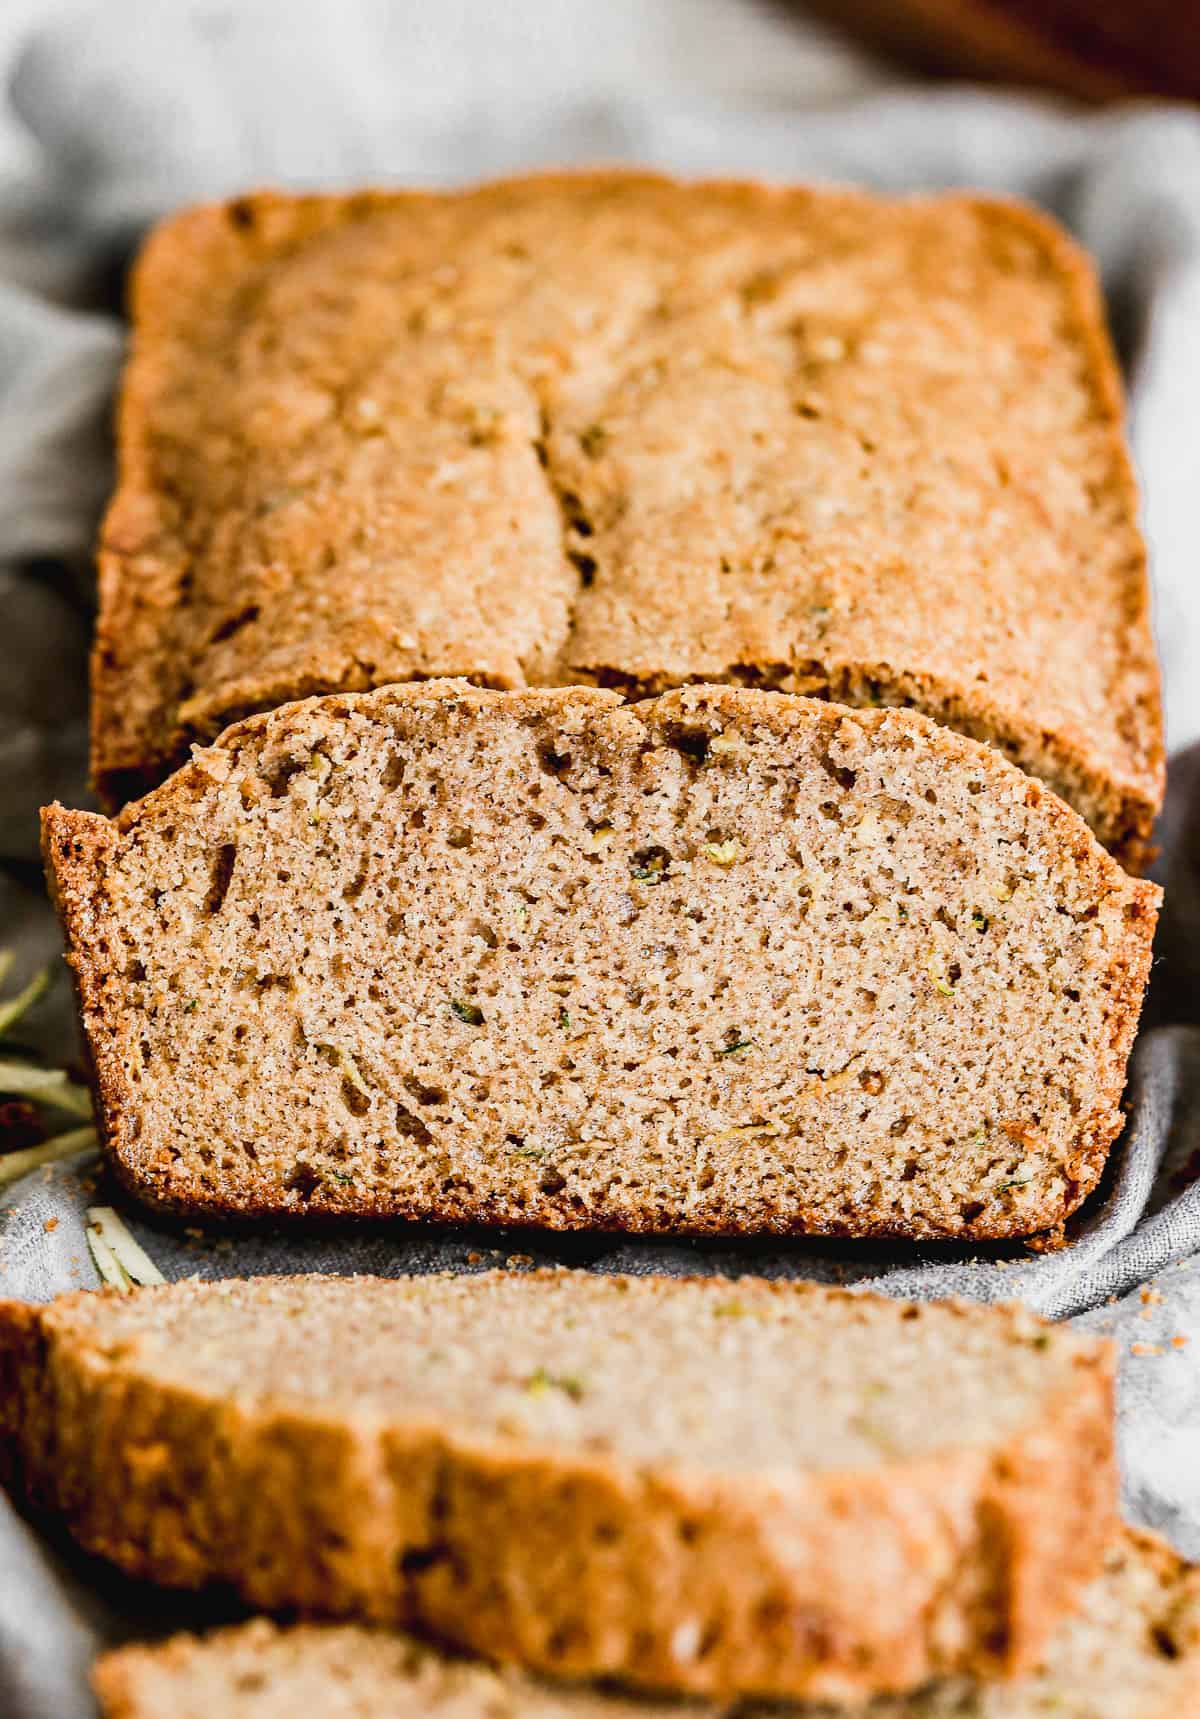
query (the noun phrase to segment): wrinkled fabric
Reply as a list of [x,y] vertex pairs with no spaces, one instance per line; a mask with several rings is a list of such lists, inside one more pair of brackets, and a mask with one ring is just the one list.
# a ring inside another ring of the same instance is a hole
[[[125,334],[115,307],[129,250],[149,221],[180,202],[270,181],[309,186],[384,180],[451,183],[542,163],[629,160],[689,171],[860,181],[894,191],[969,184],[1031,197],[1057,213],[1098,256],[1131,393],[1131,429],[1144,490],[1173,758],[1159,874],[1168,889],[1152,995],[1132,1066],[1129,1125],[1100,1191],[1072,1224],[1062,1252],[816,1243],[683,1243],[382,1226],[317,1236],[187,1230],[136,1213],[90,1159],[47,1168],[0,1194],[0,1294],[37,1301],[97,1281],[83,1238],[87,1204],[113,1202],[168,1278],[302,1270],[398,1272],[560,1262],[598,1270],[755,1272],[872,1286],[891,1294],[1011,1299],[1116,1337],[1121,1357],[1119,1429],[1128,1510],[1200,1557],[1200,746],[1200,594],[1192,561],[1200,529],[1200,124],[1190,112],[1149,106],[1080,118],[1043,103],[963,91],[900,91],[817,108],[787,102],[783,73],[802,58],[783,19],[755,9],[747,32],[705,44],[730,60],[720,98],[700,107],[688,69],[698,54],[682,2],[539,8],[311,0],[281,8],[257,5],[110,6],[36,30],[14,66],[10,102],[32,145],[30,169],[0,188],[0,938],[18,952],[18,977],[59,949],[37,868],[36,808],[51,797],[85,805],[86,658],[91,598],[89,551],[112,471],[108,423]],[[0,1501],[0,1712],[15,1719],[79,1719],[93,1712],[83,1673],[97,1643],[199,1617],[198,1602],[153,1595],[37,1536]],[[22,1031],[58,1061],[73,1054],[70,1003],[61,983]],[[860,87],[858,68],[839,60],[829,91]],[[609,39],[589,54],[588,25],[601,13]],[[716,29],[711,5],[688,14]]]

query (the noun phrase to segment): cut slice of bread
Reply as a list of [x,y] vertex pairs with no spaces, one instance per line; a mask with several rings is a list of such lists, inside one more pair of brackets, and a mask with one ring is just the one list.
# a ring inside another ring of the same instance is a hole
[[250,1606],[419,1628],[467,1650],[571,1677],[614,1676],[644,1686],[720,1695],[747,1692],[842,1699],[917,1686],[936,1674],[1025,1671],[1099,1569],[1116,1522],[1109,1346],[1013,1309],[902,1303],[792,1283],[497,1273],[397,1280],[301,1278],[180,1284],[121,1296],[78,1292],[46,1307],[0,1304],[0,1439],[17,1490],[62,1518],[79,1541],[132,1573],[172,1585],[232,1584]]
[[1163,787],[1161,720],[1136,493],[1123,440],[1121,391],[1091,264],[1057,226],[1028,208],[975,195],[890,199],[843,189],[676,183],[645,174],[607,173],[515,179],[463,192],[251,197],[178,215],[153,237],[135,275],[133,352],[120,411],[120,483],[103,531],[94,679],[94,774],[110,801],[140,792],[233,718],[303,696],[450,674],[501,687],[598,681],[643,695],[688,682],[749,682],[861,704],[908,703],[998,746],[1065,797],[1131,866],[1142,858]]
[[1042,1662],[1030,1676],[1005,1684],[969,1684],[958,1680],[906,1697],[886,1697],[846,1707],[725,1708],[602,1694],[586,1688],[556,1686],[470,1662],[449,1660],[407,1637],[346,1625],[280,1627],[262,1618],[201,1638],[183,1635],[158,1646],[126,1648],[105,1656],[95,1667],[94,1682],[106,1719],[295,1719],[296,1713],[313,1712],[325,1719],[690,1719],[888,1719],[1185,1719],[1200,1712],[1200,1574],[1153,1537],[1126,1530],[1107,1557],[1105,1573],[1088,1589],[1080,1615],[1060,1627]]
[[1130,879],[1061,802],[994,752],[908,711],[864,711],[749,689],[685,689],[633,707],[596,688],[490,693],[453,682],[308,701],[241,724],[117,821],[51,807],[44,842],[97,1079],[100,1127],[116,1171],[139,1197],[187,1212],[391,1216],[644,1231],[998,1237],[1053,1230],[1094,1187],[1120,1124],[1125,1067],[1149,964],[1158,889]]

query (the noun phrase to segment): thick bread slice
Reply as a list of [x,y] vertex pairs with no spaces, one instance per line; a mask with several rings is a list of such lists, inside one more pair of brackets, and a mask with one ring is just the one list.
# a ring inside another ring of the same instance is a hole
[[451,674],[502,687],[595,680],[644,694],[692,681],[751,682],[863,704],[908,703],[998,746],[1056,789],[1131,866],[1140,861],[1162,790],[1161,723],[1134,484],[1123,442],[1121,393],[1091,265],[1059,229],[1027,208],[972,195],[893,200],[845,190],[699,184],[612,172],[512,180],[460,193],[248,198],[179,215],[153,237],[135,277],[134,346],[120,413],[120,484],[104,528],[94,686],[94,774],[110,800],[141,791],[236,716],[311,694]]
[[[554,1686],[471,1662],[446,1659],[406,1637],[349,1625],[280,1627],[262,1618],[206,1637],[180,1636],[162,1645],[124,1648],[100,1659],[93,1676],[106,1719],[291,1719],[299,1712],[314,1711],[324,1719],[677,1719],[768,1719],[768,1710],[637,1700],[580,1688]],[[1107,1557],[1105,1573],[1088,1589],[1080,1616],[1061,1626],[1035,1673],[1011,1683],[986,1685],[955,1680],[908,1697],[886,1697],[839,1710],[805,1704],[786,1709],[795,1719],[941,1719],[1193,1719],[1200,1711],[1200,1573],[1150,1536],[1126,1530]]]
[[862,711],[742,688],[686,689],[634,707],[593,688],[491,693],[451,682],[309,701],[241,724],[117,821],[51,808],[44,841],[97,1076],[101,1128],[117,1171],[140,1197],[189,1212],[393,1216],[670,1232],[1021,1236],[1058,1226],[1095,1185],[1120,1124],[1125,1065],[1147,972],[1158,890],[1128,878],[1065,805],[990,749],[907,711]]
[[126,1297],[79,1293],[42,1308],[0,1305],[1,1409],[18,1488],[63,1518],[80,1542],[137,1574],[171,1584],[232,1583],[250,1605],[415,1626],[472,1651],[571,1676],[607,1675],[684,1692],[840,1696],[914,1687],[939,1673],[1027,1669],[1101,1563],[1116,1522],[1109,1345],[1040,1323],[1021,1309],[900,1303],[797,1284],[498,1273],[398,1280],[302,1278],[179,1284]]

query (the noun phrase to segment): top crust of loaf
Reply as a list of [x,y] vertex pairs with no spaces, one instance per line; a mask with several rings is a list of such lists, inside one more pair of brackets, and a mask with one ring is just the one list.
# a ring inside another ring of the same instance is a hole
[[1163,788],[1160,714],[1134,485],[1122,437],[1120,389],[1091,265],[1057,227],[1025,207],[969,195],[887,200],[851,191],[676,183],[646,175],[605,173],[509,180],[464,193],[288,197],[267,193],[182,214],[153,235],[134,278],[134,352],[120,404],[120,482],[101,537],[101,613],[94,660],[93,773],[111,803],[143,789],[232,717],[311,694],[449,674],[500,687],[593,680],[641,693],[698,680],[751,682],[863,704],[905,702],[1001,747],[1069,800],[1130,867],[1137,868]]
[[[101,1659],[93,1679],[107,1719],[290,1719],[298,1701],[310,1702],[317,1691],[339,1700],[338,1719],[462,1719],[486,1710],[490,1719],[686,1719],[681,1707],[540,1683],[477,1663],[449,1661],[407,1637],[339,1626],[283,1628],[261,1617],[202,1639],[185,1634],[160,1645],[127,1647]],[[1182,1719],[1200,1699],[1200,1575],[1152,1535],[1126,1530],[1113,1548],[1103,1576],[1090,1589],[1078,1619],[1061,1629],[1040,1667],[1029,1679],[987,1687],[951,1683],[914,1695],[835,1710],[844,1719],[1031,1719],[1035,1713],[1078,1712],[1086,1700],[1088,1719]],[[688,1708],[689,1719],[771,1719],[766,1711],[704,1707]],[[834,1709],[807,1705],[788,1709],[792,1719],[836,1719]]]

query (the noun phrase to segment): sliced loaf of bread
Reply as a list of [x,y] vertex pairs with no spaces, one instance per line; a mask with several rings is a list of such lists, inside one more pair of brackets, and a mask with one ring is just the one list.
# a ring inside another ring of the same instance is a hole
[[688,688],[633,707],[591,688],[493,693],[446,681],[308,701],[240,724],[116,821],[54,807],[45,814],[45,846],[96,1074],[101,1132],[118,1173],[139,1197],[187,1212],[388,1216],[669,1232],[1005,1237],[1054,1229],[1095,1186],[1121,1122],[1120,1097],[1149,961],[1159,891],[1126,876],[1071,810],[992,750],[909,711],[860,711],[747,688]]
[[1030,209],[975,195],[894,199],[843,189],[682,183],[612,171],[516,179],[461,192],[299,197],[266,194],[182,213],[154,235],[135,275],[133,355],[120,408],[120,484],[103,531],[93,705],[95,778],[110,800],[141,791],[236,716],[311,694],[457,673],[499,688],[596,680],[641,695],[688,682],[749,682],[861,704],[908,703],[998,746],[1061,793],[1131,865],[1141,860],[1162,789],[1161,723],[1135,487],[1123,441],[1121,392],[1092,266],[1059,228]]
[[571,1677],[609,1676],[671,1691],[847,1699],[913,1688],[938,1675],[1028,1671],[1101,1563],[1116,1522],[1109,1346],[1010,1309],[903,1303],[791,1283],[499,1273],[392,1280],[304,1278],[178,1284],[126,1295],[78,1293],[42,1308],[0,1304],[0,1449],[16,1490],[61,1517],[81,1543],[138,1575],[173,1585],[232,1584],[250,1606],[410,1627],[485,1656]]
[[721,1707],[627,1698],[577,1687],[555,1686],[474,1663],[446,1659],[409,1638],[349,1625],[279,1627],[261,1618],[202,1639],[184,1635],[157,1646],[124,1648],[101,1659],[93,1677],[106,1719],[293,1719],[298,1712],[316,1712],[324,1719],[787,1719],[977,1719],[1185,1719],[1200,1712],[1200,1573],[1150,1536],[1126,1531],[1108,1554],[1104,1573],[1087,1591],[1080,1614],[1060,1627],[1041,1662],[1032,1674],[1009,1683],[970,1684],[957,1679],[907,1697],[884,1697],[845,1709],[805,1704],[786,1708]]

